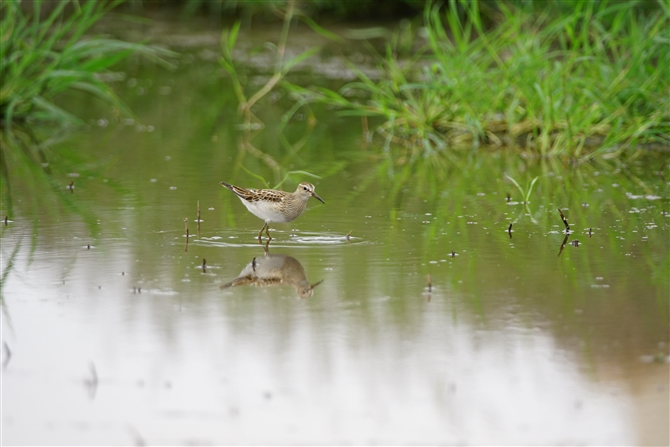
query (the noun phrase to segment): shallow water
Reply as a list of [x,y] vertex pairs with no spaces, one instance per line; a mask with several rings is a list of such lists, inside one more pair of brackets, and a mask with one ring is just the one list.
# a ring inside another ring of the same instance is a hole
[[[58,205],[31,208],[35,193],[20,183],[14,187],[15,213],[2,229],[3,309],[2,444],[536,444],[659,445],[668,443],[668,337],[670,195],[666,178],[657,174],[659,160],[633,162],[622,170],[603,163],[569,167],[557,160],[534,160],[512,151],[465,150],[441,158],[444,180],[430,175],[429,161],[412,164],[410,182],[397,185],[406,166],[377,157],[384,141],[362,147],[360,121],[333,117],[331,112],[314,108],[318,121],[302,151],[291,155],[280,144],[275,123],[288,107],[279,99],[257,110],[266,126],[253,142],[288,169],[307,170],[324,178],[294,176],[284,186],[290,190],[301,180],[313,182],[325,205],[313,200],[300,218],[289,224],[273,224],[268,253],[255,237],[262,224],[219,181],[260,188],[259,181],[238,168],[234,102],[218,67],[200,54],[173,73],[130,63],[118,87],[140,120],[118,122],[81,98],[72,98],[73,107],[90,108],[92,129],[56,144],[56,150],[86,153],[94,161],[79,168],[52,163],[63,194],[79,202],[80,212],[66,212]],[[540,175],[529,205],[524,203],[505,173],[524,183]],[[242,164],[274,183],[272,170],[248,154]],[[298,118],[284,132],[293,143],[308,129]],[[557,207],[566,214],[573,232],[566,238]],[[257,272],[235,287],[220,288],[250,271]],[[201,209],[200,231],[196,222],[198,202]],[[183,218],[188,218],[188,244]]]

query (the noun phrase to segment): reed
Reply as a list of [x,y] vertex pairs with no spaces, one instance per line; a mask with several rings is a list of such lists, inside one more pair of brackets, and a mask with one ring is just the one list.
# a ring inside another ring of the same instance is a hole
[[[483,2],[459,0],[450,0],[445,7],[427,4],[421,29],[426,43],[409,58],[400,60],[407,30],[399,30],[387,41],[385,53],[377,55],[381,78],[372,79],[352,65],[359,79],[336,91],[320,88],[291,87],[306,100],[323,102],[341,108],[341,114],[382,117],[382,123],[374,130],[383,138],[385,150],[393,142],[408,148],[401,156],[424,157],[430,153],[462,146],[521,146],[545,156],[566,156],[579,160],[586,160],[595,156],[635,156],[645,149],[670,146],[670,52],[668,48],[667,30],[670,26],[670,9],[661,1],[655,9],[640,12],[636,2],[582,2],[569,9],[528,10],[503,2],[495,2],[495,14],[486,13],[495,23],[485,26],[480,6]],[[416,34],[415,47],[423,39]]]
[[51,12],[46,13],[44,6],[47,2],[35,0],[25,7],[19,0],[6,0],[0,3],[0,34],[2,41],[0,48],[0,73],[2,80],[0,91],[0,118],[9,134],[13,124],[27,122],[55,122],[60,125],[82,125],[82,120],[58,105],[55,99],[58,94],[70,90],[78,90],[97,97],[122,113],[132,115],[131,111],[106,83],[99,76],[112,66],[133,53],[139,53],[162,62],[162,57],[173,54],[171,52],[135,43],[130,43],[104,37],[91,37],[86,34],[97,21],[124,0],[117,0],[109,2],[66,0],[48,3]]

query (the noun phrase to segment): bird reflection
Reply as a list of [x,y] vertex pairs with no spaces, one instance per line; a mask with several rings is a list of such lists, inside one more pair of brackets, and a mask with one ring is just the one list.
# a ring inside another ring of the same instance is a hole
[[256,257],[248,264],[244,268],[240,273],[237,278],[221,286],[221,289],[247,285],[262,287],[273,287],[285,285],[290,285],[294,287],[299,298],[307,298],[312,296],[314,292],[314,288],[318,286],[323,280],[313,284],[310,284],[306,277],[305,270],[299,261],[291,256],[280,254],[269,254],[268,245],[264,245],[265,254],[260,257]]

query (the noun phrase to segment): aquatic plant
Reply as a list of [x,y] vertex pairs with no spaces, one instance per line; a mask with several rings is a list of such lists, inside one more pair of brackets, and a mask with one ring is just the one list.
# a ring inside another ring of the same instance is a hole
[[[241,166],[244,155],[248,153],[263,161],[274,172],[275,180],[281,184],[287,177],[280,181],[282,168],[278,162],[269,154],[258,149],[250,142],[256,133],[264,128],[263,122],[252,112],[252,108],[262,99],[275,90],[290,70],[303,61],[317,53],[320,47],[313,47],[293,57],[286,58],[286,46],[289,33],[289,29],[294,18],[301,15],[296,9],[296,1],[288,1],[283,16],[283,25],[277,44],[268,43],[275,51],[274,69],[270,78],[255,92],[251,93],[248,86],[242,79],[243,73],[240,69],[241,62],[236,59],[233,54],[240,27],[239,21],[232,27],[221,34],[222,56],[220,63],[229,75],[238,101],[238,113],[241,118],[240,128],[242,135],[238,143],[239,148],[238,157],[235,166]],[[280,127],[281,142],[289,152],[296,152],[305,143],[306,138],[314,127],[314,122],[308,127],[306,135],[297,144],[290,144],[281,131],[290,117],[301,107],[308,106],[307,101],[299,101],[285,114]],[[307,17],[302,16],[306,23],[318,32],[328,33]]]
[[456,146],[505,145],[526,147],[543,155],[563,155],[583,160],[597,155],[616,156],[626,153],[633,155],[647,145],[670,146],[670,56],[666,31],[670,25],[670,10],[663,2],[653,11],[638,12],[635,2],[611,3],[607,1],[578,3],[571,9],[527,10],[501,2],[495,3],[494,25],[484,26],[479,1],[450,0],[447,7],[427,4],[423,26],[415,39],[425,38],[426,45],[406,60],[399,58],[402,30],[397,31],[387,43],[385,55],[378,55],[380,79],[372,79],[352,65],[359,79],[337,91],[321,88],[292,87],[307,100],[324,102],[342,108],[342,114],[383,117],[383,122],[375,130],[387,140],[406,146],[413,157]]
[[49,147],[69,128],[83,124],[83,120],[59,105],[58,96],[67,92],[77,91],[94,96],[113,108],[119,114],[133,115],[131,111],[101,78],[109,68],[133,53],[139,53],[162,63],[168,63],[162,58],[175,54],[169,51],[140,44],[124,42],[104,37],[91,37],[87,33],[94,24],[124,0],[107,2],[67,0],[48,2],[37,0],[24,4],[17,0],[0,1],[0,75],[2,82],[0,90],[0,188],[1,208],[11,216],[13,212],[12,192],[14,188],[33,196],[32,206],[43,209],[51,209],[58,204],[81,215],[87,223],[93,222],[92,216],[68,194],[62,194],[61,180],[53,176],[65,172],[84,172],[89,170],[91,165],[83,161],[84,153],[63,149],[56,152]]
[[[58,94],[70,90],[77,90],[95,96],[124,114],[133,114],[100,77],[109,67],[136,52],[160,61],[160,57],[173,53],[141,44],[125,42],[109,38],[85,36],[86,32],[107,13],[124,0],[108,2],[66,0],[48,3],[48,8],[43,8],[44,1],[36,0],[25,6],[18,0],[7,0],[0,3],[0,35],[2,40],[0,48],[0,75],[2,79],[0,90],[0,118],[9,132],[13,124],[30,120],[40,122],[55,122],[61,125],[83,124],[81,120],[58,105],[55,98]],[[47,14],[43,9],[52,9]]]
[[528,203],[530,200],[530,196],[535,185],[535,184],[539,178],[539,176],[534,177],[531,181],[528,182],[528,185],[524,188],[512,177],[508,175],[504,176],[511,181],[516,187],[520,192],[523,199],[523,203]]

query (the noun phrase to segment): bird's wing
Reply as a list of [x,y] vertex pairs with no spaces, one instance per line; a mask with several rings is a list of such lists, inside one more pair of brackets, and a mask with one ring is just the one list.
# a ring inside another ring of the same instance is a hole
[[240,187],[223,182],[220,182],[223,186],[230,190],[243,200],[250,202],[253,202],[261,200],[271,202],[282,202],[286,196],[286,192],[266,189],[249,189]]
[[267,189],[263,189],[261,190],[254,190],[254,197],[249,201],[258,201],[260,200],[272,202],[283,202],[286,196],[286,193],[282,191],[271,190]]

